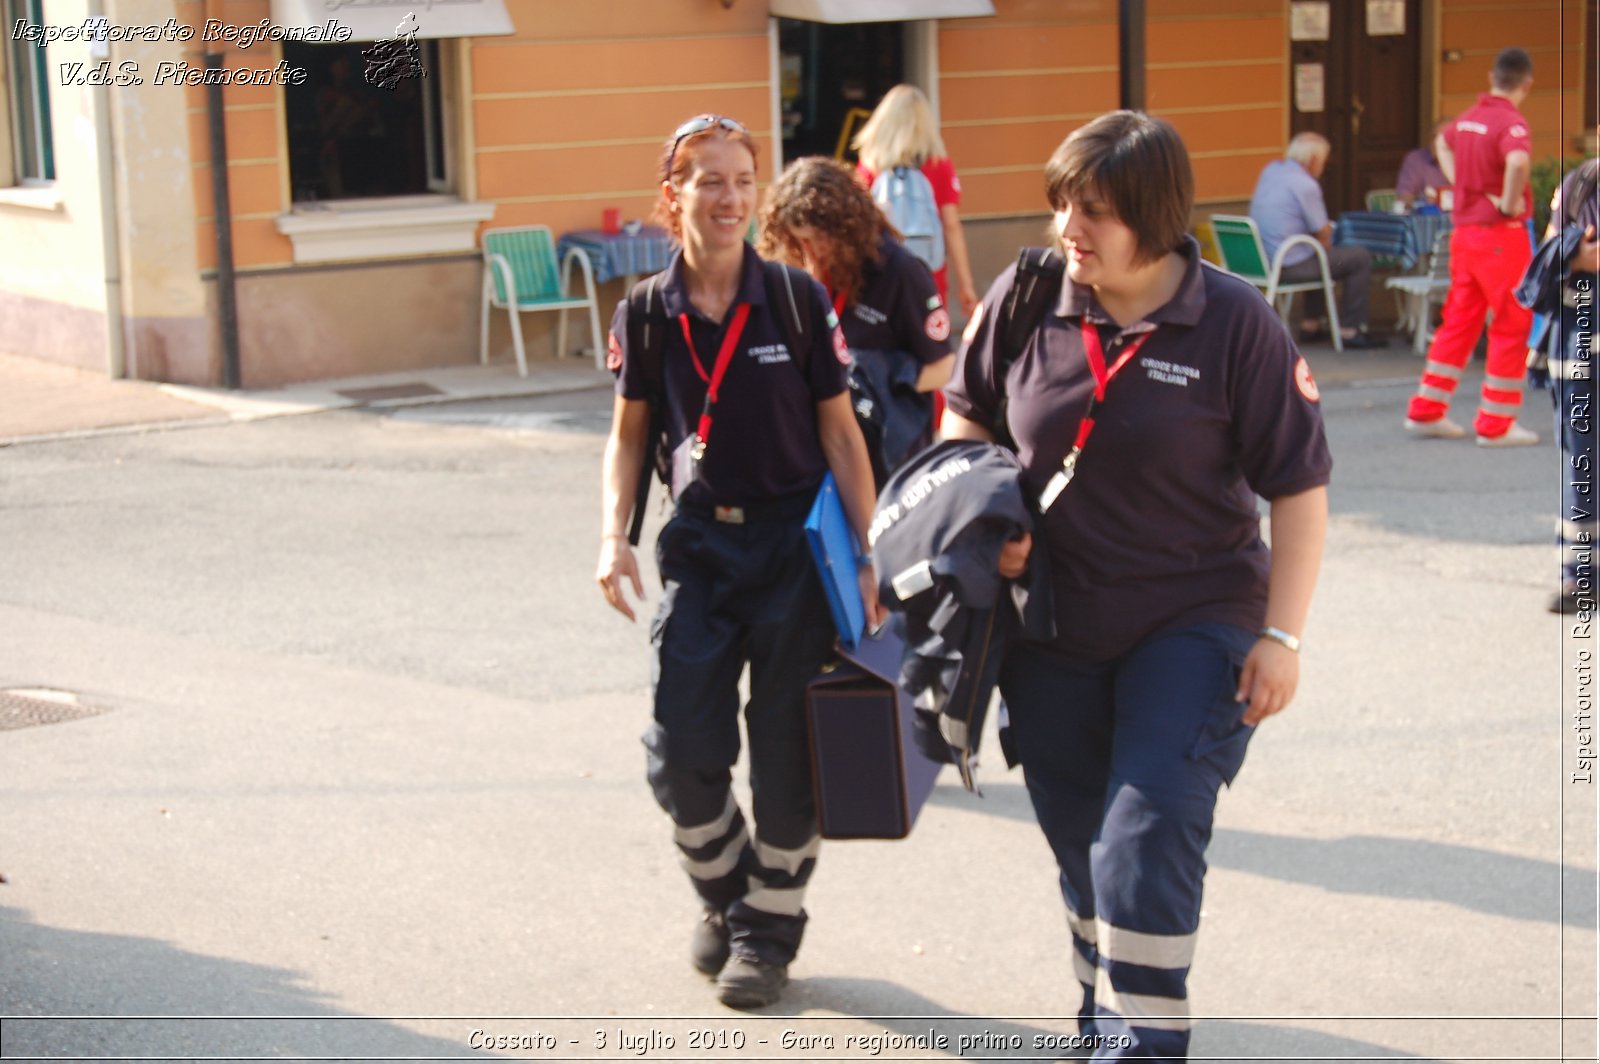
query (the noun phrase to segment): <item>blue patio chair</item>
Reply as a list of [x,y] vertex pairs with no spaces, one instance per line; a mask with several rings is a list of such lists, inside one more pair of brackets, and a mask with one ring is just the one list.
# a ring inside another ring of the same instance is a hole
[[[592,268],[586,256],[578,250],[569,251],[559,269],[549,226],[536,225],[487,229],[482,236],[484,263],[480,323],[480,363],[488,364],[489,308],[505,308],[509,314],[519,375],[527,376],[526,354],[520,324],[521,311],[559,311],[556,346],[558,357],[567,351],[567,310],[587,307],[596,366],[604,370],[606,349],[600,325]],[[582,274],[583,296],[573,294],[572,271],[575,264]]]
[[[1262,289],[1266,298],[1288,326],[1293,294],[1300,292],[1320,290],[1324,293],[1333,347],[1339,351],[1343,350],[1336,300],[1326,253],[1320,242],[1308,235],[1295,235],[1285,240],[1269,264],[1256,223],[1249,216],[1211,215],[1211,223],[1217,249],[1224,269]],[[1316,281],[1283,283],[1280,278],[1286,251],[1299,244],[1310,245],[1320,266],[1321,279]]]

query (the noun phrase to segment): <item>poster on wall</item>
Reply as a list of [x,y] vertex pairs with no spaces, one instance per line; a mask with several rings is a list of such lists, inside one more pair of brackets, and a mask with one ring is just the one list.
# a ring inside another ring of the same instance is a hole
[[1318,113],[1324,111],[1324,88],[1325,84],[1324,65],[1320,63],[1301,63],[1295,65],[1295,109],[1302,113]]
[[1330,16],[1330,3],[1325,0],[1294,0],[1290,6],[1290,33],[1292,41],[1325,41],[1329,39]]
[[1366,33],[1370,36],[1404,35],[1406,18],[1406,0],[1366,0]]

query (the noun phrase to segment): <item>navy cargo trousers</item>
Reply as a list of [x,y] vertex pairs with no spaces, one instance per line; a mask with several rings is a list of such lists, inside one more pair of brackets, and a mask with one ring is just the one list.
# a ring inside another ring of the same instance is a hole
[[1036,815],[1057,860],[1072,940],[1074,972],[1083,989],[1079,1033],[1097,1037],[1095,1060],[1186,1061],[1191,1026],[1186,984],[1198,930],[1205,860],[1219,788],[1232,780],[1242,764],[1252,729],[1240,723],[1245,706],[1234,701],[1240,668],[1256,636],[1234,625],[1208,624],[1156,634],[1117,660],[1092,664],[1076,663],[1037,646],[1020,645],[1009,654],[1000,677],[1013,739]]
[[[702,903],[725,913],[733,950],[779,965],[793,960],[805,926],[804,895],[820,845],[812,787],[804,707],[804,689],[831,652],[835,629],[802,529],[810,497],[744,511],[739,524],[716,519],[710,511],[681,508],[663,529],[656,550],[665,590],[652,628],[654,721],[643,737],[647,752],[647,776],[658,802],[671,818],[681,861]],[[731,789],[731,770],[740,752],[738,679],[748,663],[750,701],[745,708],[754,828],[753,835]]]

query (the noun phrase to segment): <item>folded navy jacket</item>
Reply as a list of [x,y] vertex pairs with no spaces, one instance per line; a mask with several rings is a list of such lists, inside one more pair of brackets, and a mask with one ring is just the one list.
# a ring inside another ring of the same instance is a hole
[[1054,636],[1053,602],[1045,553],[1036,543],[1025,575],[1015,582],[998,574],[998,555],[1006,542],[1034,529],[1034,511],[1021,482],[1022,468],[1013,452],[992,443],[951,439],[926,448],[895,473],[880,494],[869,536],[881,603],[903,617],[906,645],[899,682],[913,697],[919,716],[919,743],[927,754],[955,763],[967,790],[974,790],[973,769],[982,728],[1008,643],[1015,639],[1048,640]]

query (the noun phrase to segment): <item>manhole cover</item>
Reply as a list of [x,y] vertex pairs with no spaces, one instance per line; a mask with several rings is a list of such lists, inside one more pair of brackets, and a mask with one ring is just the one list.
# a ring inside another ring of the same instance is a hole
[[42,688],[0,690],[0,730],[13,730],[31,726],[54,724],[95,716],[107,712],[107,708],[82,702],[77,695],[71,692]]

